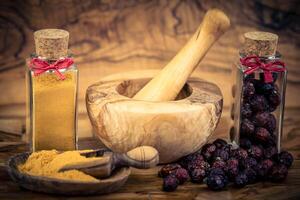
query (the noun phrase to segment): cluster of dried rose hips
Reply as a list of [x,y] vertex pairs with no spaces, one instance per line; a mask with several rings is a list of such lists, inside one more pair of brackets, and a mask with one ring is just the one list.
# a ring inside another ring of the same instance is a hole
[[249,148],[235,147],[221,139],[216,139],[213,143],[209,143],[203,146],[201,150],[182,158],[176,163],[168,164],[162,167],[159,172],[158,175],[163,178],[163,191],[174,191],[178,185],[183,183],[189,180],[194,183],[200,183],[205,182],[210,189],[215,190],[220,190],[226,187],[232,181],[236,187],[242,187],[248,184],[251,184],[261,180],[280,181],[284,180],[287,175],[288,171],[287,169],[292,165],[293,159],[292,155],[288,152],[284,151],[279,154],[276,152],[270,153],[268,149],[264,149],[259,146],[249,146]]
[[275,73],[272,74],[274,79],[272,83],[265,83],[263,77],[260,79],[256,79],[250,75],[247,76],[244,81],[242,97],[241,114],[240,137],[240,144],[247,146],[251,146],[250,142],[251,143],[256,145],[260,145],[265,148],[272,148],[272,151],[276,151],[276,145],[277,141],[276,132],[276,119],[272,112],[280,105],[281,101],[280,94],[277,87],[275,83],[276,79]]

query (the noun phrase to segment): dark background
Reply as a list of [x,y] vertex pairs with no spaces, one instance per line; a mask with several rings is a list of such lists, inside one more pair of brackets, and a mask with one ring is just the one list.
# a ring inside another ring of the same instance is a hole
[[[152,0],[101,0],[46,0],[42,1],[34,0],[0,0],[0,130],[10,132],[25,132],[25,58],[34,51],[33,32],[43,28],[61,28],[70,31],[70,49],[76,55],[75,60],[80,71],[79,94],[79,133],[81,137],[87,137],[91,135],[91,128],[86,113],[84,101],[85,91],[88,86],[107,75],[145,69],[161,69],[176,53],[184,44],[193,33],[199,25],[205,12],[211,8],[220,8],[231,18],[232,27],[213,47],[197,69],[194,75],[213,82],[220,86],[224,96],[224,113],[218,129],[221,134],[214,137],[227,137],[230,125],[229,115],[231,88],[231,70],[238,54],[238,50],[243,39],[243,33],[256,30],[270,31],[279,35],[279,49],[289,69],[286,103],[286,112],[284,125],[284,147],[300,158],[300,103],[299,99],[300,85],[300,33],[299,0],[248,1],[240,0],[229,1],[225,0]],[[149,71],[149,73],[156,73],[156,71]]]

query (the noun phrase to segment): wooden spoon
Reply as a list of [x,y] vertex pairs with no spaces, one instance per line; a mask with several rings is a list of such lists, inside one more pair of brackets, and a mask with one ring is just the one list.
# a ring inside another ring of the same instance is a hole
[[129,166],[142,169],[145,169],[153,167],[157,165],[159,161],[159,156],[157,150],[152,147],[148,146],[141,146],[136,148],[135,148],[124,154],[112,152],[106,149],[100,149],[88,152],[86,152],[80,154],[86,157],[99,157],[99,159],[94,159],[86,162],[74,163],[70,163],[62,167],[59,171],[63,171],[75,169],[79,170],[83,172],[92,176],[102,178],[110,176],[111,172],[115,169],[121,167],[125,167]]

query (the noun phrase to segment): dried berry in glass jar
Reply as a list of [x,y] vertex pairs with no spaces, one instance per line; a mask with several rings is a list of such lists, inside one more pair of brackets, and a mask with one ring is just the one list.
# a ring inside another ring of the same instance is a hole
[[239,144],[241,140],[245,146],[244,141],[249,141],[253,145],[261,146],[265,149],[275,148],[279,153],[282,131],[282,127],[284,111],[284,106],[287,71],[284,64],[281,60],[281,56],[276,50],[277,46],[278,36],[274,34],[265,32],[249,32],[244,35],[245,39],[245,42],[241,51],[240,52],[240,59],[234,71],[235,80],[234,91],[234,100],[232,112],[232,116],[234,121],[234,127],[231,133],[231,140]]

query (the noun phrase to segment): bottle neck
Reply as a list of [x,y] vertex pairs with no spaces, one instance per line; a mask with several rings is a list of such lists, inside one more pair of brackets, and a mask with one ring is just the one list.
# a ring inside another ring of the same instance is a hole
[[33,52],[30,56],[31,59],[36,58],[46,61],[49,63],[53,63],[57,61],[58,60],[66,58],[73,58],[73,55],[69,53],[67,56],[58,58],[56,59],[48,59],[50,58],[40,56],[34,53]]
[[[281,60],[282,56],[281,55],[277,50],[275,54],[276,55],[266,56],[259,56],[260,60],[266,62],[277,60]],[[246,55],[240,52],[239,51],[239,56],[240,60],[242,58],[244,58],[248,56],[253,56],[251,55]]]

